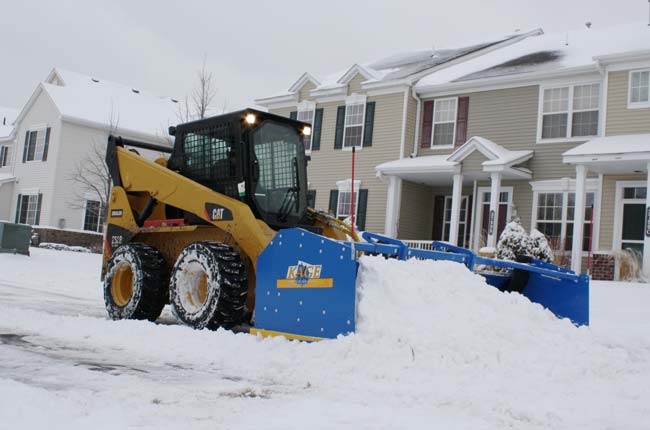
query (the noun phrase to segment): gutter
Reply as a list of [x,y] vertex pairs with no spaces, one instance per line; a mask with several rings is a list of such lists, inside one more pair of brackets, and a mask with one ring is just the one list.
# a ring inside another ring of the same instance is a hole
[[[161,143],[169,146],[168,136],[162,135],[153,135],[125,128],[118,127],[113,133],[122,133],[134,138],[140,139],[151,142]],[[106,130],[107,128],[106,124],[82,119],[65,115],[61,115],[61,121],[64,122],[86,126],[97,129]]]
[[418,145],[419,140],[420,128],[421,108],[422,100],[417,94],[415,90],[415,85],[411,88],[412,90],[412,96],[416,101],[417,105],[416,112],[416,116],[413,152],[410,155],[411,158],[417,157],[418,153],[419,143]]

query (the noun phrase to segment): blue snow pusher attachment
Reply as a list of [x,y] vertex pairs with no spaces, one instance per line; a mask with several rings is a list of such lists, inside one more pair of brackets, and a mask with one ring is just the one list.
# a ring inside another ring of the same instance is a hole
[[[355,332],[355,290],[359,256],[365,253],[403,260],[410,258],[452,261],[460,263],[482,275],[490,285],[506,291],[519,291],[533,302],[539,303],[559,317],[569,318],[575,325],[587,325],[589,321],[589,278],[558,266],[536,260],[526,263],[522,263],[481,257],[466,249],[439,242],[432,242],[432,250],[411,248],[399,240],[367,232],[363,233],[364,242],[349,242],[332,240],[299,228],[280,230],[258,259],[254,326],[250,332],[265,335],[282,335],[292,339],[317,340]],[[482,271],[478,269],[489,267],[506,271]]]

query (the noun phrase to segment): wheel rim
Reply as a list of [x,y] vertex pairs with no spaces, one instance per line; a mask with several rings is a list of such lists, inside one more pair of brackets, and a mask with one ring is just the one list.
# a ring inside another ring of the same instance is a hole
[[183,270],[183,275],[179,283],[180,290],[179,293],[182,305],[189,314],[194,314],[201,310],[207,301],[208,297],[208,275],[201,265],[196,262],[190,262]]
[[128,263],[124,262],[118,265],[114,273],[111,284],[111,294],[115,304],[121,307],[125,306],[131,299],[133,295],[133,272],[131,267]]

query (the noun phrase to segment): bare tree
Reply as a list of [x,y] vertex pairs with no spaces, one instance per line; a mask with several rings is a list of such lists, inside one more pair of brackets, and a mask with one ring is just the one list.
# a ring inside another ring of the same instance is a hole
[[204,56],[203,62],[201,68],[196,73],[197,82],[189,97],[187,95],[179,106],[179,119],[183,122],[187,122],[192,120],[205,118],[208,114],[210,105],[216,96],[217,91],[212,73],[207,70],[206,65],[208,56]]

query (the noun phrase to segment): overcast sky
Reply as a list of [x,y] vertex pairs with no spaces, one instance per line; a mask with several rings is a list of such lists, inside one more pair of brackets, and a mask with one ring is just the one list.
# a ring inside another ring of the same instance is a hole
[[53,1],[3,0],[0,9],[0,106],[20,108],[52,67],[57,66],[128,85],[157,94],[181,98],[191,90],[205,54],[219,90],[215,106],[242,107],[256,98],[286,90],[305,70],[318,74],[328,74],[361,62],[407,50],[435,47],[450,47],[506,35],[517,29],[526,30],[541,27],[547,32],[564,31],[582,27],[587,20],[599,27],[640,20],[648,21],[648,0],[446,0],[412,1],[408,0],[340,1],[225,1],[61,0]]

